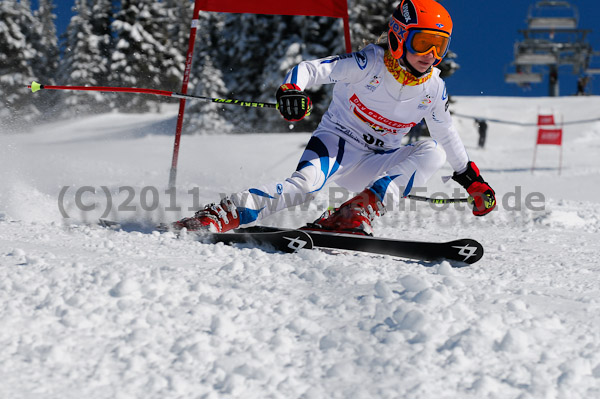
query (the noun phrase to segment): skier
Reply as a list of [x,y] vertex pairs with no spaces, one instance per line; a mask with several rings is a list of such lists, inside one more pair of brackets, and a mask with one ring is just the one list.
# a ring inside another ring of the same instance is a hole
[[476,126],[477,124],[479,134],[478,147],[480,148],[484,148],[487,135],[487,131],[488,127],[487,122],[485,119],[477,119],[475,122]]
[[[413,187],[422,186],[447,160],[454,170],[453,179],[463,186],[474,199],[473,213],[479,217],[495,209],[495,192],[482,177],[475,163],[470,161],[448,110],[448,96],[439,69],[435,68],[447,53],[452,30],[452,21],[447,11],[435,0],[402,0],[391,16],[386,45],[371,44],[358,52],[302,62],[290,71],[276,94],[278,109],[285,120],[292,122],[301,120],[311,113],[312,103],[305,90],[315,85],[333,83],[333,100],[307,145],[293,174],[285,180],[252,188],[223,199],[217,204],[208,205],[193,216],[174,223],[174,228],[223,232],[255,222],[283,209],[309,201],[327,184],[333,182],[353,192],[362,192],[336,209],[328,211],[305,228],[372,236],[372,220],[385,212],[384,199],[406,197]],[[424,140],[405,146],[401,145],[402,137],[424,117],[434,140]]]

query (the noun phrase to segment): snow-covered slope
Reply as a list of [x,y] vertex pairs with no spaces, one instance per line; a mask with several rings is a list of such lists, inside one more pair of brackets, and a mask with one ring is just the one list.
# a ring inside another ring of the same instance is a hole
[[[498,194],[499,209],[485,218],[474,218],[468,209],[432,209],[428,204],[404,202],[374,225],[379,236],[439,241],[465,237],[475,238],[486,247],[486,256],[473,266],[457,269],[446,262],[425,263],[353,254],[332,255],[312,250],[290,255],[201,243],[151,231],[153,224],[191,214],[193,208],[253,184],[284,177],[293,170],[309,134],[270,134],[185,136],[182,140],[176,191],[166,192],[173,142],[174,108],[152,115],[113,114],[37,126],[29,134],[0,134],[0,398],[469,398],[600,398],[600,278],[599,245],[600,122],[566,125],[562,173],[558,175],[558,147],[539,147],[536,172],[531,171],[536,128],[491,122],[485,150],[476,148],[477,133],[471,118],[455,118],[471,157]],[[542,99],[457,97],[453,106],[455,113],[533,124],[539,108],[564,114],[565,121],[600,118],[600,97]],[[267,224],[293,227],[312,220],[343,193],[336,189],[322,193],[312,205],[276,214]],[[440,177],[452,173],[446,166],[431,181],[426,194],[454,193],[455,183],[444,184]],[[93,224],[101,216],[122,220],[124,229],[116,232]]]

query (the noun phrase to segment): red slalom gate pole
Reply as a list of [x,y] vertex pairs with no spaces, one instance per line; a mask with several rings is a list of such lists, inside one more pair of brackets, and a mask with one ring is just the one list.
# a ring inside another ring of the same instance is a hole
[[150,94],[164,96],[175,96],[177,93],[161,90],[141,88],[123,87],[113,87],[91,86],[69,86],[47,85],[42,85],[35,81],[31,83],[33,84],[26,86],[33,91],[31,92],[36,92],[43,89],[50,90],[64,90],[87,91],[114,92],[124,92],[131,93]]
[[[195,4],[193,14],[186,58],[186,62],[184,71],[184,75],[181,92],[183,94],[187,94],[188,87],[191,71],[196,34],[199,22],[200,4],[200,0],[195,0]],[[169,177],[169,188],[174,188],[176,184],[178,157],[185,110],[186,99],[183,97],[180,101],[174,144],[171,167]]]

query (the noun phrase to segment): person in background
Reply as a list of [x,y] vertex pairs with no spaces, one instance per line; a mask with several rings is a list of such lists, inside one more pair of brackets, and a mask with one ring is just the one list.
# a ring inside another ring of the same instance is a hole
[[475,122],[478,128],[479,135],[478,146],[478,147],[483,149],[484,148],[487,134],[488,125],[486,120],[484,119],[477,119]]
[[417,125],[412,127],[409,132],[408,135],[408,139],[407,144],[415,143],[418,142],[420,137],[423,136],[429,136],[429,132],[426,124],[424,120],[421,120]]
[[586,87],[589,82],[590,78],[589,76],[582,76],[578,78],[577,83],[577,90],[576,95],[581,96],[586,95]]

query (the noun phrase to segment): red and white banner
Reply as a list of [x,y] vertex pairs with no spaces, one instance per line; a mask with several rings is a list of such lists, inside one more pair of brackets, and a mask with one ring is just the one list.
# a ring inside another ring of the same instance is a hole
[[562,144],[563,130],[562,115],[560,125],[557,125],[555,121],[554,114],[539,114],[537,119],[538,131],[533,157],[532,172],[534,171],[536,162],[537,150],[538,145],[555,145],[559,146],[559,165],[558,172],[561,173],[562,165]]
[[554,115],[538,115],[538,126],[550,125],[554,125],[555,123],[554,119]]
[[561,128],[552,128],[554,129],[539,128],[538,131],[537,143],[535,144],[542,145],[562,145],[562,132],[563,132]]

